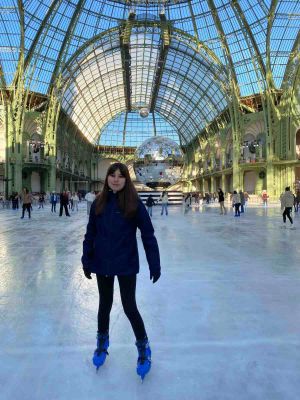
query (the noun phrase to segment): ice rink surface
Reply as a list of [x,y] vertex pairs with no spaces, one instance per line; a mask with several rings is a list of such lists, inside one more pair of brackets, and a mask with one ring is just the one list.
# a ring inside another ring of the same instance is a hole
[[137,353],[131,327],[122,310],[117,281],[111,319],[109,357],[97,375],[91,361],[96,342],[96,326],[98,295],[95,277],[91,282],[84,278],[80,262],[82,243],[87,221],[85,204],[81,204],[79,213],[73,212],[71,218],[52,215],[48,206],[43,210],[34,209],[31,220],[20,220],[20,211],[0,210],[0,400],[7,400],[259,400],[298,400],[300,391],[300,216],[294,214],[296,230],[282,229],[280,208],[251,207],[241,218],[234,218],[232,213],[220,217],[217,207],[208,207],[183,214],[180,207],[169,208],[169,217],[159,215],[159,208],[155,206],[153,221],[161,253],[162,277],[154,286],[151,282],[142,245],[139,238],[141,271],[138,277],[137,300],[152,347],[152,369],[142,385],[135,371]]

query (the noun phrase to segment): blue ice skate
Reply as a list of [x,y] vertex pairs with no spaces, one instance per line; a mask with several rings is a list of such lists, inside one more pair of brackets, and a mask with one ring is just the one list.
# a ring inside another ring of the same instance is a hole
[[137,373],[141,378],[143,380],[146,374],[150,371],[151,365],[151,351],[148,339],[146,337],[145,339],[136,341],[136,344],[138,351],[137,370],[136,368]]
[[96,368],[98,372],[99,367],[103,365],[108,354],[107,350],[109,346],[109,335],[107,334],[102,334],[98,333],[97,336],[97,347],[94,353],[93,359],[93,363],[96,367]]

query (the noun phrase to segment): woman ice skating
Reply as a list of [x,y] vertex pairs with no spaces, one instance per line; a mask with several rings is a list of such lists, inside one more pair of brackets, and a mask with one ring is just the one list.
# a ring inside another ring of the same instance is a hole
[[72,198],[72,210],[73,212],[76,208],[77,213],[78,211],[78,206],[79,198],[77,194],[77,193],[74,192],[72,195],[71,200]]
[[268,201],[269,195],[268,195],[266,190],[263,190],[262,193],[263,206],[266,207],[268,206]]
[[220,208],[220,215],[226,215],[227,213],[227,211],[224,205],[225,198],[224,197],[224,193],[220,187],[218,190],[218,197]]
[[184,199],[184,214],[186,214],[189,210],[191,207],[191,199],[192,201],[191,193],[188,193]]
[[161,205],[161,215],[163,215],[165,209],[165,214],[168,215],[168,195],[167,191],[163,191],[160,197]]
[[241,204],[240,195],[236,192],[238,191],[234,191],[233,193],[232,200],[232,204],[235,210],[235,217],[240,217],[240,210],[239,208]]
[[285,190],[284,194],[283,192],[280,198],[281,204],[281,208],[284,210],[282,215],[283,217],[283,225],[285,229],[286,225],[286,217],[288,218],[291,224],[291,229],[294,229],[293,224],[293,220],[290,214],[291,214],[294,202],[294,198],[293,194],[290,190],[290,187],[286,187]]
[[31,218],[31,210],[32,196],[28,189],[26,188],[23,189],[23,194],[22,198],[23,202],[22,209],[22,214],[21,219],[23,219],[25,214],[25,209],[26,211],[27,209],[29,218]]
[[160,278],[161,272],[159,252],[157,241],[154,235],[154,230],[148,212],[139,198],[132,182],[126,165],[119,163],[114,163],[108,169],[103,190],[92,204],[83,246],[82,264],[86,278],[91,279],[91,272],[96,274],[100,299],[99,303],[97,345],[93,358],[93,363],[98,369],[105,361],[109,344],[109,318],[113,300],[114,277],[118,278],[123,309],[131,324],[136,338],[136,344],[138,352],[137,373],[142,379],[149,372],[151,365],[151,351],[143,320],[137,308],[135,296],[137,275],[139,271],[139,264],[136,233],[138,227],[141,232],[141,236],[150,270],[150,278],[154,283]]
[[155,200],[153,198],[151,194],[150,194],[147,199],[146,202],[147,210],[148,212],[150,217],[152,217],[152,209],[155,204]]

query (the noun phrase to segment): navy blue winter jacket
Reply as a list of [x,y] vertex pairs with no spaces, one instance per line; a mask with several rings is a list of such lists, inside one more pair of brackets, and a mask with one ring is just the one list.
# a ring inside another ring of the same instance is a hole
[[160,272],[160,262],[159,251],[157,241],[154,235],[154,230],[149,216],[141,200],[139,198],[137,212],[135,217],[131,218],[125,218],[120,209],[117,202],[117,194],[109,192],[108,200],[103,212],[99,215],[95,215],[95,200],[92,204],[87,229],[83,243],[83,250],[82,261],[83,267],[93,273],[110,276],[117,275],[126,275],[137,274],[139,271],[139,262],[136,233],[138,227],[141,232],[141,236],[149,267],[151,273]]

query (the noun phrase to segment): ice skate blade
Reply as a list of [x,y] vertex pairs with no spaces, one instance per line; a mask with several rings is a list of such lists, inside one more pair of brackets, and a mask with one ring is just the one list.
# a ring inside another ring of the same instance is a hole
[[141,383],[143,383],[145,378],[147,374],[146,372],[145,374],[141,375],[139,375],[141,379]]
[[145,377],[147,376],[151,369],[151,365],[148,367],[150,368],[145,371],[139,373],[137,370],[137,373],[139,377],[140,377],[142,382],[143,382]]
[[100,357],[94,355],[93,359],[92,360],[94,366],[95,366],[97,370],[105,364],[106,358],[109,353],[107,351],[106,354],[104,356]]

